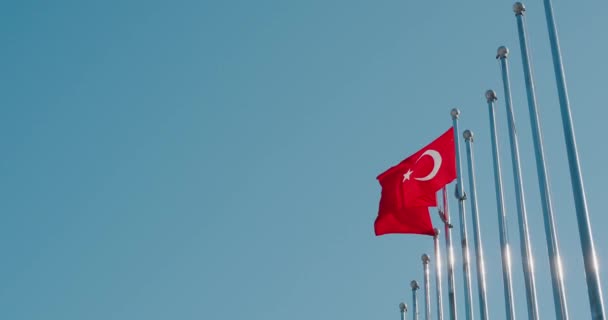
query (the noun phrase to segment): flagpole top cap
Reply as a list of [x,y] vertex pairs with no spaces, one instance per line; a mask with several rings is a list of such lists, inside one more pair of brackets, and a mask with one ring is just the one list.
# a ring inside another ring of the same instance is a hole
[[410,285],[412,289],[413,291],[414,289],[414,291],[419,289],[420,288],[417,281],[416,280],[412,280],[410,283]]
[[513,11],[515,12],[516,16],[521,15],[526,11],[525,6],[520,2],[516,2],[513,6]]
[[406,312],[407,310],[407,305],[404,303],[402,301],[399,305],[400,311],[402,312]]
[[509,53],[509,52],[508,48],[504,46],[500,46],[497,50],[497,54],[496,58],[499,59],[503,59],[508,57]]
[[440,234],[440,230],[438,228],[434,228],[434,233],[435,235],[433,236],[438,237]]
[[497,100],[497,96],[495,91],[490,89],[486,91],[485,96],[486,98],[488,103],[489,103],[493,102]]
[[423,263],[424,264],[428,264],[430,262],[430,258],[427,254],[423,254],[421,257],[421,259]]
[[474,136],[472,131],[467,129],[463,132],[463,136],[466,141],[473,141],[474,137]]
[[456,108],[453,108],[451,111],[451,116],[453,120],[458,119],[460,114],[460,110]]

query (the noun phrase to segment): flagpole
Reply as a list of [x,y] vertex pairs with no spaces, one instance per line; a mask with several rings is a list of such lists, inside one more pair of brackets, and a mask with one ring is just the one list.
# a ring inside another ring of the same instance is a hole
[[407,306],[405,303],[401,302],[399,305],[400,310],[401,320],[406,320]]
[[418,320],[419,318],[418,302],[417,297],[417,290],[420,288],[416,280],[412,280],[410,284],[411,288],[412,288],[413,304],[413,318],[414,320]]
[[467,235],[467,231],[465,211],[465,205],[466,195],[464,191],[462,179],[462,172],[460,154],[460,147],[458,136],[458,121],[460,113],[458,109],[455,108],[451,110],[451,114],[453,122],[455,147],[456,153],[457,177],[456,196],[458,200],[459,206],[460,230],[461,236],[463,267],[464,286],[465,294],[465,304],[466,320],[473,320],[474,318],[472,311],[473,301],[471,287],[470,269],[469,260],[470,260],[469,253]]
[[544,0],[544,6],[549,35],[550,44],[552,52],[554,70],[556,79],[563,127],[570,172],[579,231],[581,245],[583,253],[586,279],[590,306],[593,319],[605,319],[605,313],[604,309],[598,263],[593,239],[582,175],[580,165],[577,147],[567,89],[558,36],[554,18],[551,0]]
[[447,199],[447,189],[445,186],[442,190],[443,206],[443,210],[440,209],[439,212],[441,218],[444,223],[445,231],[446,252],[447,258],[448,284],[448,295],[450,315],[450,320],[457,320],[456,299],[455,290],[454,267],[454,259],[453,248],[451,238],[451,230],[452,226],[450,222],[449,207]]
[[504,199],[501,168],[495,116],[495,102],[497,98],[496,94],[492,89],[485,92],[489,110],[489,115],[491,138],[494,171],[496,195],[500,242],[502,255],[503,282],[504,286],[505,304],[506,318],[509,320],[515,319],[515,314],[513,297],[512,282],[511,257],[507,228],[506,211],[504,203]]
[[502,45],[498,50],[496,58],[500,60],[502,78],[505,97],[505,102],[509,132],[510,145],[513,173],[515,185],[515,191],[517,207],[519,232],[520,238],[520,247],[523,269],[525,283],[528,317],[531,320],[539,320],[534,270],[534,259],[530,243],[525,197],[523,182],[521,171],[521,165],[518,140],[515,124],[515,118],[512,103],[508,62],[507,58],[510,51]]
[[470,130],[466,130],[462,133],[466,143],[466,145],[468,164],[468,171],[471,202],[472,221],[474,232],[474,240],[476,255],[477,275],[477,279],[479,300],[480,316],[482,320],[487,320],[488,318],[487,298],[486,287],[485,266],[482,242],[480,228],[478,209],[476,183],[474,166],[473,145],[474,136]]
[[550,262],[550,266],[556,315],[556,319],[568,319],[567,303],[565,295],[565,290],[563,280],[563,272],[561,268],[561,260],[554,218],[544,152],[543,141],[536,99],[530,59],[528,51],[527,35],[524,17],[525,8],[522,3],[516,2],[513,9],[516,15],[525,79],[534,146],[535,150],[537,170],[545,225],[545,231]]
[[429,267],[430,259],[428,255],[427,254],[423,254],[421,258],[423,265],[424,279],[425,301],[425,320],[431,320],[431,312],[430,291],[430,272]]
[[441,259],[441,255],[439,243],[439,237],[440,231],[435,227],[435,236],[433,237],[434,241],[435,261],[436,292],[437,296],[437,320],[443,320],[443,307],[442,294]]

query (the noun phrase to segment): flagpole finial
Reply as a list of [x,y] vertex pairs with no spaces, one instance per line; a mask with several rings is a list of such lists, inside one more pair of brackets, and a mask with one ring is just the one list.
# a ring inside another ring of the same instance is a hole
[[424,264],[428,264],[430,262],[430,258],[427,254],[423,254],[421,257],[421,259],[423,263]]
[[520,2],[516,2],[513,6],[513,11],[515,12],[516,16],[523,15],[526,10],[524,4]]
[[494,102],[494,101],[498,100],[497,97],[497,96],[495,91],[490,89],[486,91],[485,96],[487,100],[488,103]]
[[509,52],[508,48],[504,46],[500,46],[497,50],[497,54],[496,58],[499,59],[504,59],[508,57]]
[[451,116],[453,120],[458,119],[460,114],[460,110],[456,108],[453,108],[451,111]]
[[467,129],[463,132],[463,136],[465,140],[465,141],[469,141],[473,142],[474,138],[473,132],[472,131]]
[[411,287],[414,291],[419,289],[420,288],[416,280],[412,280],[410,284]]
[[405,303],[401,302],[399,305],[400,311],[403,312],[407,312],[407,305]]
[[438,228],[434,228],[435,237],[438,237],[440,234],[440,230]]

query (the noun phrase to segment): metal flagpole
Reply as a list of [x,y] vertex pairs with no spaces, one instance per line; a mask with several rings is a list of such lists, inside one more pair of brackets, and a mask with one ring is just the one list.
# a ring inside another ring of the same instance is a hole
[[431,320],[431,313],[430,292],[430,278],[429,265],[430,259],[428,255],[427,254],[423,254],[421,258],[422,259],[424,276],[425,303],[425,320]]
[[525,79],[534,146],[535,150],[537,170],[544,218],[551,273],[556,315],[556,319],[568,319],[567,305],[563,280],[563,273],[561,267],[561,260],[551,200],[550,190],[545,160],[542,134],[540,126],[539,113],[537,108],[534,84],[527,44],[527,39],[524,15],[525,8],[522,3],[518,2],[514,4],[514,11],[516,15]]
[[402,302],[402,303],[399,304],[400,312],[401,316],[401,320],[406,320],[407,306],[406,304]]
[[443,320],[443,307],[442,294],[441,259],[441,255],[439,243],[439,229],[435,228],[434,244],[435,258],[435,271],[437,302],[437,320]]
[[557,85],[563,127],[572,185],[580,238],[584,261],[586,279],[591,312],[593,319],[605,319],[605,315],[598,264],[594,244],[584,188],[583,180],[581,172],[568,95],[558,36],[555,21],[553,15],[552,4],[550,0],[544,0],[545,11],[553,60],[554,69]]
[[521,255],[525,282],[528,316],[530,320],[539,320],[536,292],[534,269],[534,260],[530,243],[524,192],[517,135],[515,124],[515,118],[511,100],[511,95],[509,71],[507,58],[509,52],[506,47],[502,46],[498,48],[497,57],[500,61],[502,78],[504,90],[508,124],[513,173],[515,184],[515,191],[517,207]]
[[450,320],[457,320],[456,300],[455,291],[454,266],[454,259],[453,248],[451,238],[451,230],[452,226],[450,222],[449,209],[447,198],[447,189],[445,186],[442,190],[443,205],[443,209],[440,209],[439,212],[441,218],[444,223],[445,229],[445,237],[447,257],[448,283],[448,296],[449,300]]
[[414,320],[418,320],[419,318],[419,314],[417,296],[417,291],[419,288],[417,281],[413,280],[412,280],[410,284],[411,288],[412,288],[413,302],[413,318]]
[[489,110],[489,115],[491,138],[494,172],[499,230],[501,249],[505,303],[506,318],[509,320],[515,319],[515,315],[513,295],[512,284],[511,256],[507,230],[506,211],[504,201],[501,166],[498,143],[495,114],[495,102],[497,98],[496,94],[492,89],[485,92]]
[[472,221],[474,230],[474,239],[476,255],[478,292],[479,300],[480,316],[482,320],[487,320],[488,318],[487,298],[486,289],[485,267],[483,249],[481,237],[476,190],[476,186],[474,166],[473,147],[473,134],[470,130],[466,130],[462,133],[466,143],[466,145],[468,164],[468,171],[471,202]]
[[468,242],[467,237],[467,230],[465,212],[465,205],[466,195],[464,191],[462,179],[462,172],[460,154],[459,140],[457,136],[459,131],[458,128],[458,121],[460,113],[458,109],[455,108],[451,110],[451,114],[453,121],[455,147],[456,151],[457,178],[456,195],[459,205],[460,230],[461,236],[464,283],[466,320],[473,320],[474,318],[472,310],[473,303],[471,285]]

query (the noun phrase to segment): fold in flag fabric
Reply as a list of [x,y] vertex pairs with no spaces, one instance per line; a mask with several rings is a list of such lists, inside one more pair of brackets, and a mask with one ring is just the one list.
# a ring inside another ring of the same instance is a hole
[[417,234],[434,236],[434,229],[432,224],[428,207],[423,207],[403,208],[397,211],[392,211],[390,206],[387,208],[381,209],[379,214],[375,221],[374,226],[375,235],[378,236],[386,234]]
[[389,233],[410,233],[434,235],[433,229],[428,209],[437,205],[436,192],[456,178],[456,169],[454,135],[452,127],[434,141],[398,164],[392,167],[377,177],[382,189],[378,216],[374,225],[377,235]]

